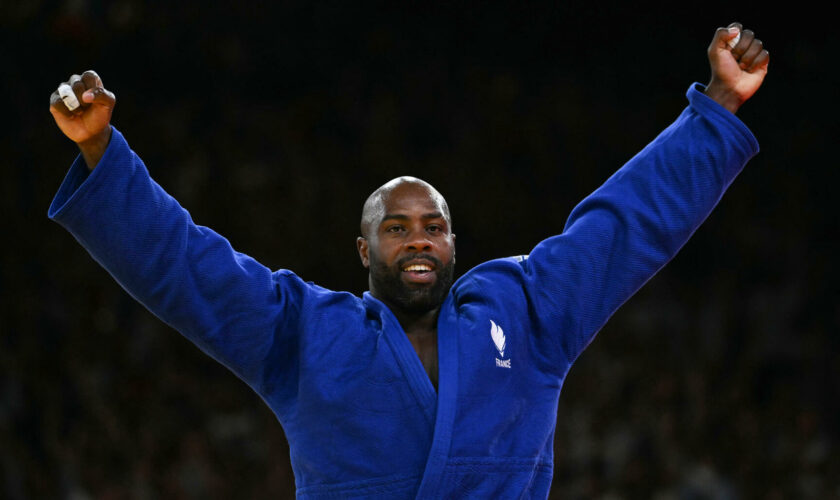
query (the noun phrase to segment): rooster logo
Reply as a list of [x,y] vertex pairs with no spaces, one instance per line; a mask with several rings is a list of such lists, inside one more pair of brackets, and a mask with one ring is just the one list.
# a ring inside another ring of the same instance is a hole
[[504,352],[506,345],[506,341],[504,333],[501,327],[500,327],[493,322],[493,320],[490,320],[491,326],[491,337],[498,351],[499,351],[500,357],[504,358]]

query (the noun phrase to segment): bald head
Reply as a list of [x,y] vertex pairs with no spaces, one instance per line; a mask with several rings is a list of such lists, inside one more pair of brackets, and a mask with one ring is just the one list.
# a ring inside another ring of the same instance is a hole
[[444,217],[451,228],[451,218],[448,206],[442,195],[430,184],[418,178],[407,176],[403,176],[391,180],[378,188],[367,199],[363,208],[360,227],[362,236],[368,238],[373,228],[377,226],[384,218],[387,212],[387,207],[394,201],[406,196],[416,196],[421,193],[433,203]]

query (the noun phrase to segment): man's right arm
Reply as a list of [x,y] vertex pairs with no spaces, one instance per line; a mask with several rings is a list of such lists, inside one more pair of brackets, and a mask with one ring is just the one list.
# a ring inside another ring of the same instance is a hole
[[114,95],[101,87],[101,80],[91,71],[75,81],[87,79],[98,89],[85,96],[91,88],[79,89],[80,108],[71,113],[55,93],[51,99],[51,111],[62,131],[79,145],[82,154],[72,166],[50,207],[49,216],[66,228],[129,293],[160,318],[186,336],[203,350],[227,366],[259,392],[266,368],[265,361],[276,345],[284,345],[293,353],[296,340],[281,338],[295,333],[301,305],[307,294],[308,286],[290,272],[274,273],[251,258],[235,251],[226,239],[207,228],[194,224],[188,212],[151,179],[141,159],[131,150],[120,132],[109,124]]

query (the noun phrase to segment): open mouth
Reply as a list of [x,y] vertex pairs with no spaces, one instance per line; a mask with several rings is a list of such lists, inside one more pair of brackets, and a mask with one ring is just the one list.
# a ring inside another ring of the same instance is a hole
[[402,270],[403,275],[410,281],[417,282],[428,282],[434,280],[434,267],[432,264],[424,262],[418,262],[414,261],[403,265]]
[[403,272],[411,272],[424,273],[432,271],[432,266],[425,264],[412,264],[414,265],[409,265],[403,268]]

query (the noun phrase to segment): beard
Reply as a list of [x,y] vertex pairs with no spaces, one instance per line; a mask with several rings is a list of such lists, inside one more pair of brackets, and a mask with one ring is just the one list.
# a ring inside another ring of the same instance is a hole
[[420,257],[434,263],[436,278],[432,284],[413,284],[405,283],[401,277],[403,264],[410,260],[417,259],[417,256],[409,256],[401,260],[390,267],[383,263],[371,252],[369,256],[370,260],[370,274],[371,284],[382,295],[381,299],[388,304],[398,308],[405,312],[416,314],[427,312],[440,306],[445,299],[454,280],[454,257],[446,266],[439,260],[431,256]]

